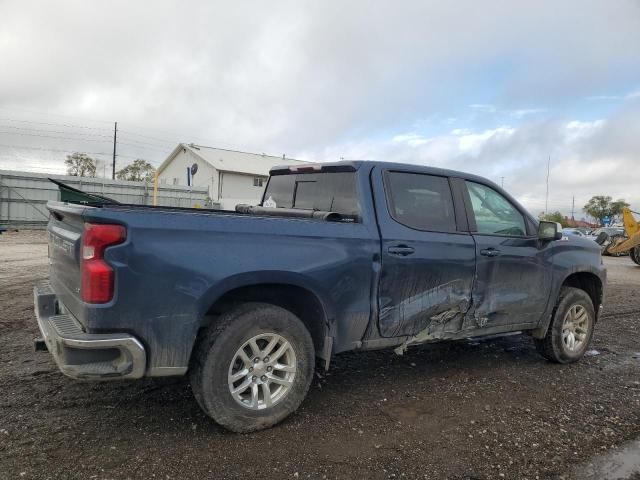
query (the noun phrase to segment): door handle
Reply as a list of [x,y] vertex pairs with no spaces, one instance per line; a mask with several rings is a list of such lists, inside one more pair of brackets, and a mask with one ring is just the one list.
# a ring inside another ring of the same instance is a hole
[[415,249],[411,247],[404,245],[396,245],[398,246],[393,246],[388,248],[388,253],[394,255],[403,256],[407,256],[413,254],[415,251]]
[[487,249],[484,249],[480,251],[481,255],[489,257],[494,257],[499,255],[500,253],[500,251],[492,247],[491,247]]

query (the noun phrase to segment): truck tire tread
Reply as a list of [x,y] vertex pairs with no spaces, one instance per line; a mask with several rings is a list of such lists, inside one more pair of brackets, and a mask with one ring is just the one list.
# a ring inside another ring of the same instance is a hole
[[[595,314],[592,301],[588,294],[583,290],[575,287],[562,286],[558,298],[551,317],[551,322],[547,330],[545,337],[541,339],[534,339],[536,349],[540,355],[552,362],[565,364],[574,362],[580,359],[588,347],[592,337],[595,325]],[[576,303],[581,303],[588,311],[590,317],[591,327],[584,347],[577,355],[572,355],[565,352],[562,346],[562,326],[567,309]]]
[[[245,433],[265,429],[277,424],[297,409],[304,399],[310,386],[313,375],[315,355],[312,338],[305,326],[294,314],[283,308],[270,304],[255,302],[247,302],[232,306],[217,319],[200,337],[194,349],[189,373],[192,389],[197,402],[202,409],[219,424],[229,430],[239,433]],[[225,372],[230,367],[227,359],[213,359],[212,355],[217,356],[224,352],[229,352],[241,345],[227,345],[230,335],[237,337],[261,324],[266,325],[270,323],[284,325],[291,341],[297,342],[295,351],[299,369],[292,389],[282,401],[270,408],[271,412],[249,410],[235,403],[229,392],[226,382],[223,387],[212,385],[211,380],[213,369],[222,368]]]

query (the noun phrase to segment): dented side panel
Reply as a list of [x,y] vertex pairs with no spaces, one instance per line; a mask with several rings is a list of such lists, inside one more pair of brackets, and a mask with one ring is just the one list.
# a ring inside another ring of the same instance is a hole
[[[475,234],[477,254],[477,273],[472,295],[474,299],[472,309],[465,322],[465,327],[469,328],[480,323],[489,328],[513,324],[529,324],[536,327],[549,303],[552,281],[552,252],[549,242],[543,244],[535,237],[524,238]],[[499,254],[495,256],[486,256],[481,253],[491,249]]]
[[[432,325],[440,325],[445,331],[457,331],[461,329],[464,315],[470,307],[473,282],[475,271],[475,247],[472,237],[468,235],[411,231],[392,239],[383,240],[383,253],[382,272],[379,288],[379,324],[380,334],[385,337],[412,335]],[[415,250],[412,255],[404,257],[395,256],[387,252],[390,247],[399,243],[410,245]]]

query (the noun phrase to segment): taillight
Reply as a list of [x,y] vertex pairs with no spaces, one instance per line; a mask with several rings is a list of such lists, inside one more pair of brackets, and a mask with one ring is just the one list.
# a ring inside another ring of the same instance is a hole
[[126,229],[120,225],[95,224],[85,223],[82,239],[81,262],[81,297],[84,302],[91,303],[106,303],[112,300],[114,292],[114,272],[111,266],[104,261],[104,252],[107,247],[119,244],[126,240]]

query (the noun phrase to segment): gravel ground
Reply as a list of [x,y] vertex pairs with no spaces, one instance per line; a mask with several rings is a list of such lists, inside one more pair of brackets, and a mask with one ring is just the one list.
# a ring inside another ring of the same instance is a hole
[[[640,298],[638,294],[640,271],[628,258],[606,258],[610,279],[604,316],[598,324],[592,347],[596,352],[575,365],[560,366],[545,361],[537,355],[529,338],[522,335],[490,340],[443,343],[410,349],[402,358],[389,351],[339,355],[328,373],[318,371],[308,397],[298,412],[274,429],[242,436],[225,432],[199,410],[185,379],[144,380],[133,382],[83,383],[61,376],[48,353],[34,353],[31,340],[39,335],[32,311],[32,284],[47,274],[47,246],[42,231],[0,235],[0,478],[362,478],[543,479],[582,478],[589,463],[610,460],[620,447],[640,437]],[[633,478],[633,469],[626,471],[627,478]]]

